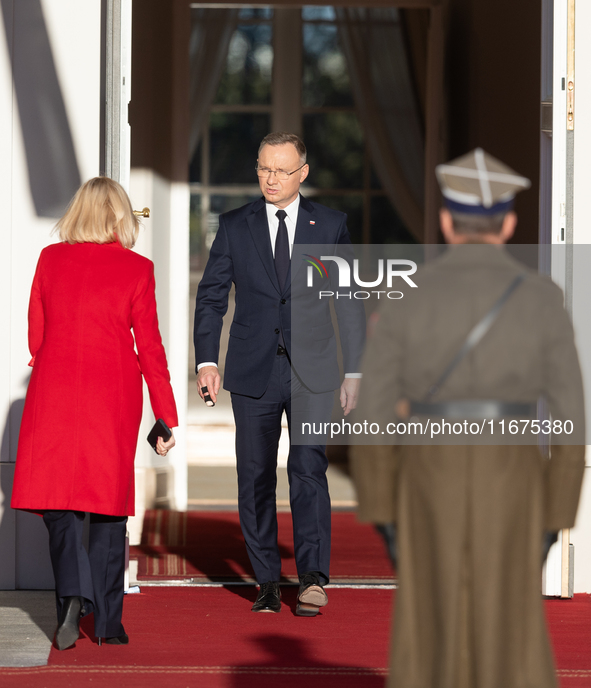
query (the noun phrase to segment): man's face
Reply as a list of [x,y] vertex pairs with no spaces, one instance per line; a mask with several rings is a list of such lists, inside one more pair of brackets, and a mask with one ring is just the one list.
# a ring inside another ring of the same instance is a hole
[[[307,163],[300,170],[289,176],[286,181],[278,180],[275,174],[270,173],[263,177],[259,176],[259,184],[265,200],[281,209],[287,207],[298,195],[300,186],[307,176],[309,171]],[[286,143],[278,146],[265,145],[260,152],[258,160],[258,167],[277,171],[292,172],[301,166],[301,161],[294,144]]]

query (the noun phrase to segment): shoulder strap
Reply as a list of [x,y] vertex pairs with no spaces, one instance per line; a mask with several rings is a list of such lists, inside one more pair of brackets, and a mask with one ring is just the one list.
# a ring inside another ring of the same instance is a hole
[[502,308],[512,294],[526,277],[525,273],[521,273],[515,278],[501,296],[484,316],[471,330],[461,348],[449,364],[437,381],[430,388],[424,400],[426,402],[431,400],[436,394],[452,372],[469,352],[475,347],[488,331],[498,316]]

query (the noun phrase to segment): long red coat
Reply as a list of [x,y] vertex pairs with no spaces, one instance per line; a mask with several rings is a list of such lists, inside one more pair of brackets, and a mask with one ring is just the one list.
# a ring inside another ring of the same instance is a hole
[[27,393],[20,433],[11,507],[39,511],[47,509],[74,510],[121,516],[134,514],[134,459],[142,410],[142,372],[147,383],[155,418],[162,418],[171,428],[179,424],[157,320],[153,263],[116,243],[55,244],[45,248],[40,255],[32,288],[29,309],[29,341],[33,370]]

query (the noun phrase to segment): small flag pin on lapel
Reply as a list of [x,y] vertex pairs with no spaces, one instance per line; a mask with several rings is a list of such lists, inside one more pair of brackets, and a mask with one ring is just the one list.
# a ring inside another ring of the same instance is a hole
[[312,225],[315,225],[315,221],[311,220],[308,222]]

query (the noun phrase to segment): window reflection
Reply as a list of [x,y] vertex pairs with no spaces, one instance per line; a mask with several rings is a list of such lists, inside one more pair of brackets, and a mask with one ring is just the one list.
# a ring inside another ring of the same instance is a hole
[[345,57],[339,45],[336,24],[312,24],[306,23],[303,27],[303,60],[302,97],[304,107],[341,106],[354,106]]
[[202,226],[201,203],[201,194],[191,194],[190,201],[190,214],[189,218],[190,234],[190,271],[193,272],[203,268],[200,264],[200,258],[202,254],[202,241],[203,237]]
[[361,189],[364,185],[363,173],[364,153],[363,133],[358,118],[354,112],[330,112],[304,115],[303,126],[304,139],[308,150],[308,159],[310,166],[309,183],[320,188],[356,188]]
[[272,33],[271,24],[246,24],[238,26],[231,40],[225,70],[221,78],[214,104],[237,105],[271,104],[271,83],[273,62]]
[[305,6],[302,10],[302,19],[305,21],[325,21],[334,22],[336,18],[335,10],[333,6]]
[[254,168],[256,160],[259,142],[270,130],[271,124],[270,115],[265,113],[235,113],[213,112],[210,118],[210,183],[223,185],[232,184],[258,184]]
[[294,55],[283,46],[273,44],[273,7],[243,7],[238,14],[238,25],[233,35],[207,127],[190,166],[191,195],[191,266],[195,271],[204,267],[216,231],[220,214],[260,197],[254,166],[260,140],[273,129],[273,79],[281,78],[283,66],[295,60],[302,66],[301,95],[301,132],[307,147],[310,173],[302,191],[313,200],[347,213],[349,229],[353,243],[410,243],[414,242],[385,193],[373,167],[354,100],[347,61],[340,44],[339,21],[333,6],[311,6],[302,8],[301,55]]
[[273,15],[273,7],[245,7],[240,10],[239,15],[239,19],[242,20],[257,19],[268,20],[272,19]]
[[407,229],[387,197],[383,195],[371,197],[371,242],[377,244],[390,244],[392,243],[413,244],[417,243],[416,239]]

